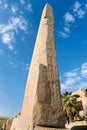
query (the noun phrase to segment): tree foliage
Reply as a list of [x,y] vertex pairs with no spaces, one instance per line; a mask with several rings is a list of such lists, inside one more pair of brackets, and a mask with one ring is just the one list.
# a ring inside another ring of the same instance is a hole
[[63,111],[64,109],[65,116],[69,118],[70,121],[74,121],[75,117],[79,117],[80,118],[79,114],[80,108],[80,104],[77,100],[77,97],[78,99],[79,95],[72,95],[72,92],[66,92],[61,95],[62,97]]

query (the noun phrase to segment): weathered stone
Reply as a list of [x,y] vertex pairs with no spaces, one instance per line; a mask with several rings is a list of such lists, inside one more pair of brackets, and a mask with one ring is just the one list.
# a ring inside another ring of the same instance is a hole
[[0,117],[0,130],[3,129],[5,129],[6,125],[6,121],[10,118],[6,117]]
[[43,127],[36,126],[34,129],[35,130],[69,130],[69,129],[57,128],[55,128]]
[[15,130],[16,128],[17,127],[18,127],[20,119],[20,114],[19,114],[13,118],[10,129],[8,130]]
[[44,9],[43,12],[42,16],[38,33],[37,37],[34,51],[30,68],[30,70],[27,82],[24,99],[22,111],[20,118],[19,126],[18,124],[16,130],[32,130],[33,128],[33,126],[42,126],[64,128],[65,124],[64,123],[64,117],[63,112],[61,99],[60,94],[60,85],[59,81],[57,65],[56,60],[55,40],[54,35],[54,21],[53,17],[52,8],[47,4]]
[[6,123],[6,130],[10,130],[12,124],[13,118],[9,118]]

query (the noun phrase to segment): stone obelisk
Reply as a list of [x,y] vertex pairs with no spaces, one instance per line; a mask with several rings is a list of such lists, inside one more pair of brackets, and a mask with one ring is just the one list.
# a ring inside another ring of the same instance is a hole
[[29,74],[26,87],[23,105],[22,111],[18,128],[15,129],[18,130],[26,130],[33,129],[33,126],[37,126],[50,127],[64,128],[65,124],[64,123],[64,117],[63,112],[61,99],[60,94],[60,85],[59,81],[58,70],[56,60],[55,40],[54,35],[54,20],[53,16],[52,9],[47,3],[43,11],[39,29],[37,36],[37,37],[33,54],[32,60],[31,62]]

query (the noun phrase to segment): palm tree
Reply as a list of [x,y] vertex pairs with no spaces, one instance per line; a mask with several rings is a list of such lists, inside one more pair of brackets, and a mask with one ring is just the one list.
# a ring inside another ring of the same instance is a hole
[[70,92],[66,92],[62,94],[62,99],[63,109],[65,113],[66,118],[67,116],[68,122],[69,124],[69,120],[72,121],[74,121],[74,117],[77,117],[75,116],[79,117],[79,115],[80,105],[78,101],[77,103],[77,97],[78,99],[79,95],[72,95],[72,93]]

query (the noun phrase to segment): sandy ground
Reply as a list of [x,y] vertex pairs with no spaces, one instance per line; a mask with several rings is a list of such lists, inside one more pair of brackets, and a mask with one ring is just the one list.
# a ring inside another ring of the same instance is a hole
[[85,126],[86,128],[87,124],[85,121],[75,121],[77,122],[73,122],[69,124],[66,124],[65,127],[69,129],[73,128],[75,126]]

